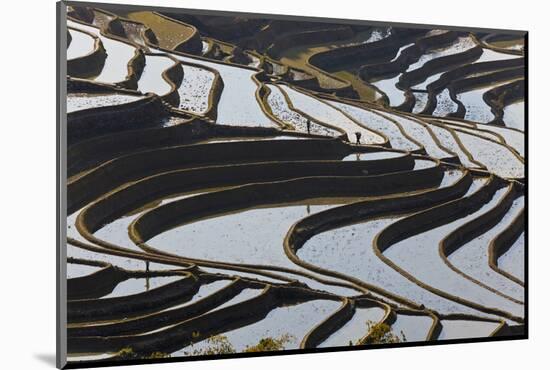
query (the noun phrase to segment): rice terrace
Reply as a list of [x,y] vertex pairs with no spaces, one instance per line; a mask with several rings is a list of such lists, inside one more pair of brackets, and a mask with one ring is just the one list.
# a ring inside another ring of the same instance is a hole
[[67,346],[69,363],[218,355],[238,353],[438,341],[523,335],[525,331],[525,165],[525,38],[521,34],[340,23],[315,21],[144,10],[138,7],[110,6],[95,8],[71,4],[67,9]]

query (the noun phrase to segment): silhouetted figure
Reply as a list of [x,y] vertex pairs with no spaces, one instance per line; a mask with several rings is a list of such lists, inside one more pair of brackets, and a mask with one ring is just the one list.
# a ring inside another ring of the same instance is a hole
[[360,132],[355,132],[356,140],[356,144],[360,144],[361,134]]
[[146,291],[149,291],[150,287],[149,274],[149,261],[146,261],[146,271],[147,273],[145,279],[146,280],[145,283]]
[[308,119],[306,122],[307,129],[307,133],[310,134],[311,128],[311,121]]

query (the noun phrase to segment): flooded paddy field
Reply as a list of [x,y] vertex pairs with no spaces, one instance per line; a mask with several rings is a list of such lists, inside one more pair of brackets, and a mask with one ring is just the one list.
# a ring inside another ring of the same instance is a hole
[[68,31],[71,38],[71,42],[67,50],[67,60],[85,56],[93,52],[95,47],[96,39],[90,34],[74,29],[69,28]]
[[151,92],[161,96],[169,93],[171,89],[171,85],[162,74],[171,67],[177,63],[168,57],[163,55],[146,55],[145,66],[138,82],[138,90],[144,93]]
[[[124,81],[128,74],[128,64],[135,54],[136,48],[129,43],[122,42],[114,38],[104,36],[99,28],[68,20],[68,26],[72,27],[78,30],[87,32],[100,40],[107,56],[100,74],[94,77],[94,81],[105,83],[115,83]],[[78,38],[75,42],[80,42]]]
[[[440,29],[414,29],[270,21],[188,16],[142,11],[111,12],[75,6],[69,7],[67,59],[74,74],[67,75],[68,150],[67,212],[68,360],[77,363],[307,349],[523,335],[525,315],[525,128],[523,79],[504,74],[523,69],[523,41]],[[505,75],[497,81],[484,81],[495,73]]]
[[67,113],[88,109],[114,106],[128,103],[143,99],[143,96],[139,95],[121,94],[117,93],[111,94],[98,94],[76,93],[69,93],[67,96]]

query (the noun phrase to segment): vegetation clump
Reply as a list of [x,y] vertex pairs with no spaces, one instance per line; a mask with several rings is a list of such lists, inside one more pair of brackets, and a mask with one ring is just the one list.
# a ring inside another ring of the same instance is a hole
[[253,346],[247,346],[244,352],[258,352],[277,351],[284,350],[286,344],[290,342],[294,337],[288,334],[284,334],[278,338],[266,337],[268,338],[262,338],[259,343]]
[[153,352],[147,355],[141,355],[135,352],[133,348],[129,346],[125,347],[118,352],[117,356],[122,359],[156,359],[172,357],[169,353],[166,353],[158,351]]
[[212,336],[206,339],[207,346],[205,348],[195,349],[189,352],[185,352],[185,355],[197,356],[212,355],[229,354],[236,353],[234,346],[230,343],[227,337],[223,335],[215,335],[217,336]]
[[368,335],[366,339],[359,340],[356,344],[358,345],[363,344],[382,344],[395,343],[406,342],[405,335],[402,330],[399,334],[395,334],[391,329],[391,327],[387,324],[382,322],[376,323],[370,320],[366,322]]
[[[230,354],[237,353],[237,351],[226,336],[222,335],[210,336],[205,341],[206,347],[193,350],[185,353],[185,355],[196,356],[213,355]],[[250,353],[260,352],[279,351],[285,349],[285,345],[289,343],[294,337],[288,334],[284,334],[277,338],[270,337],[263,338],[256,344],[251,346],[247,346],[243,352]]]

